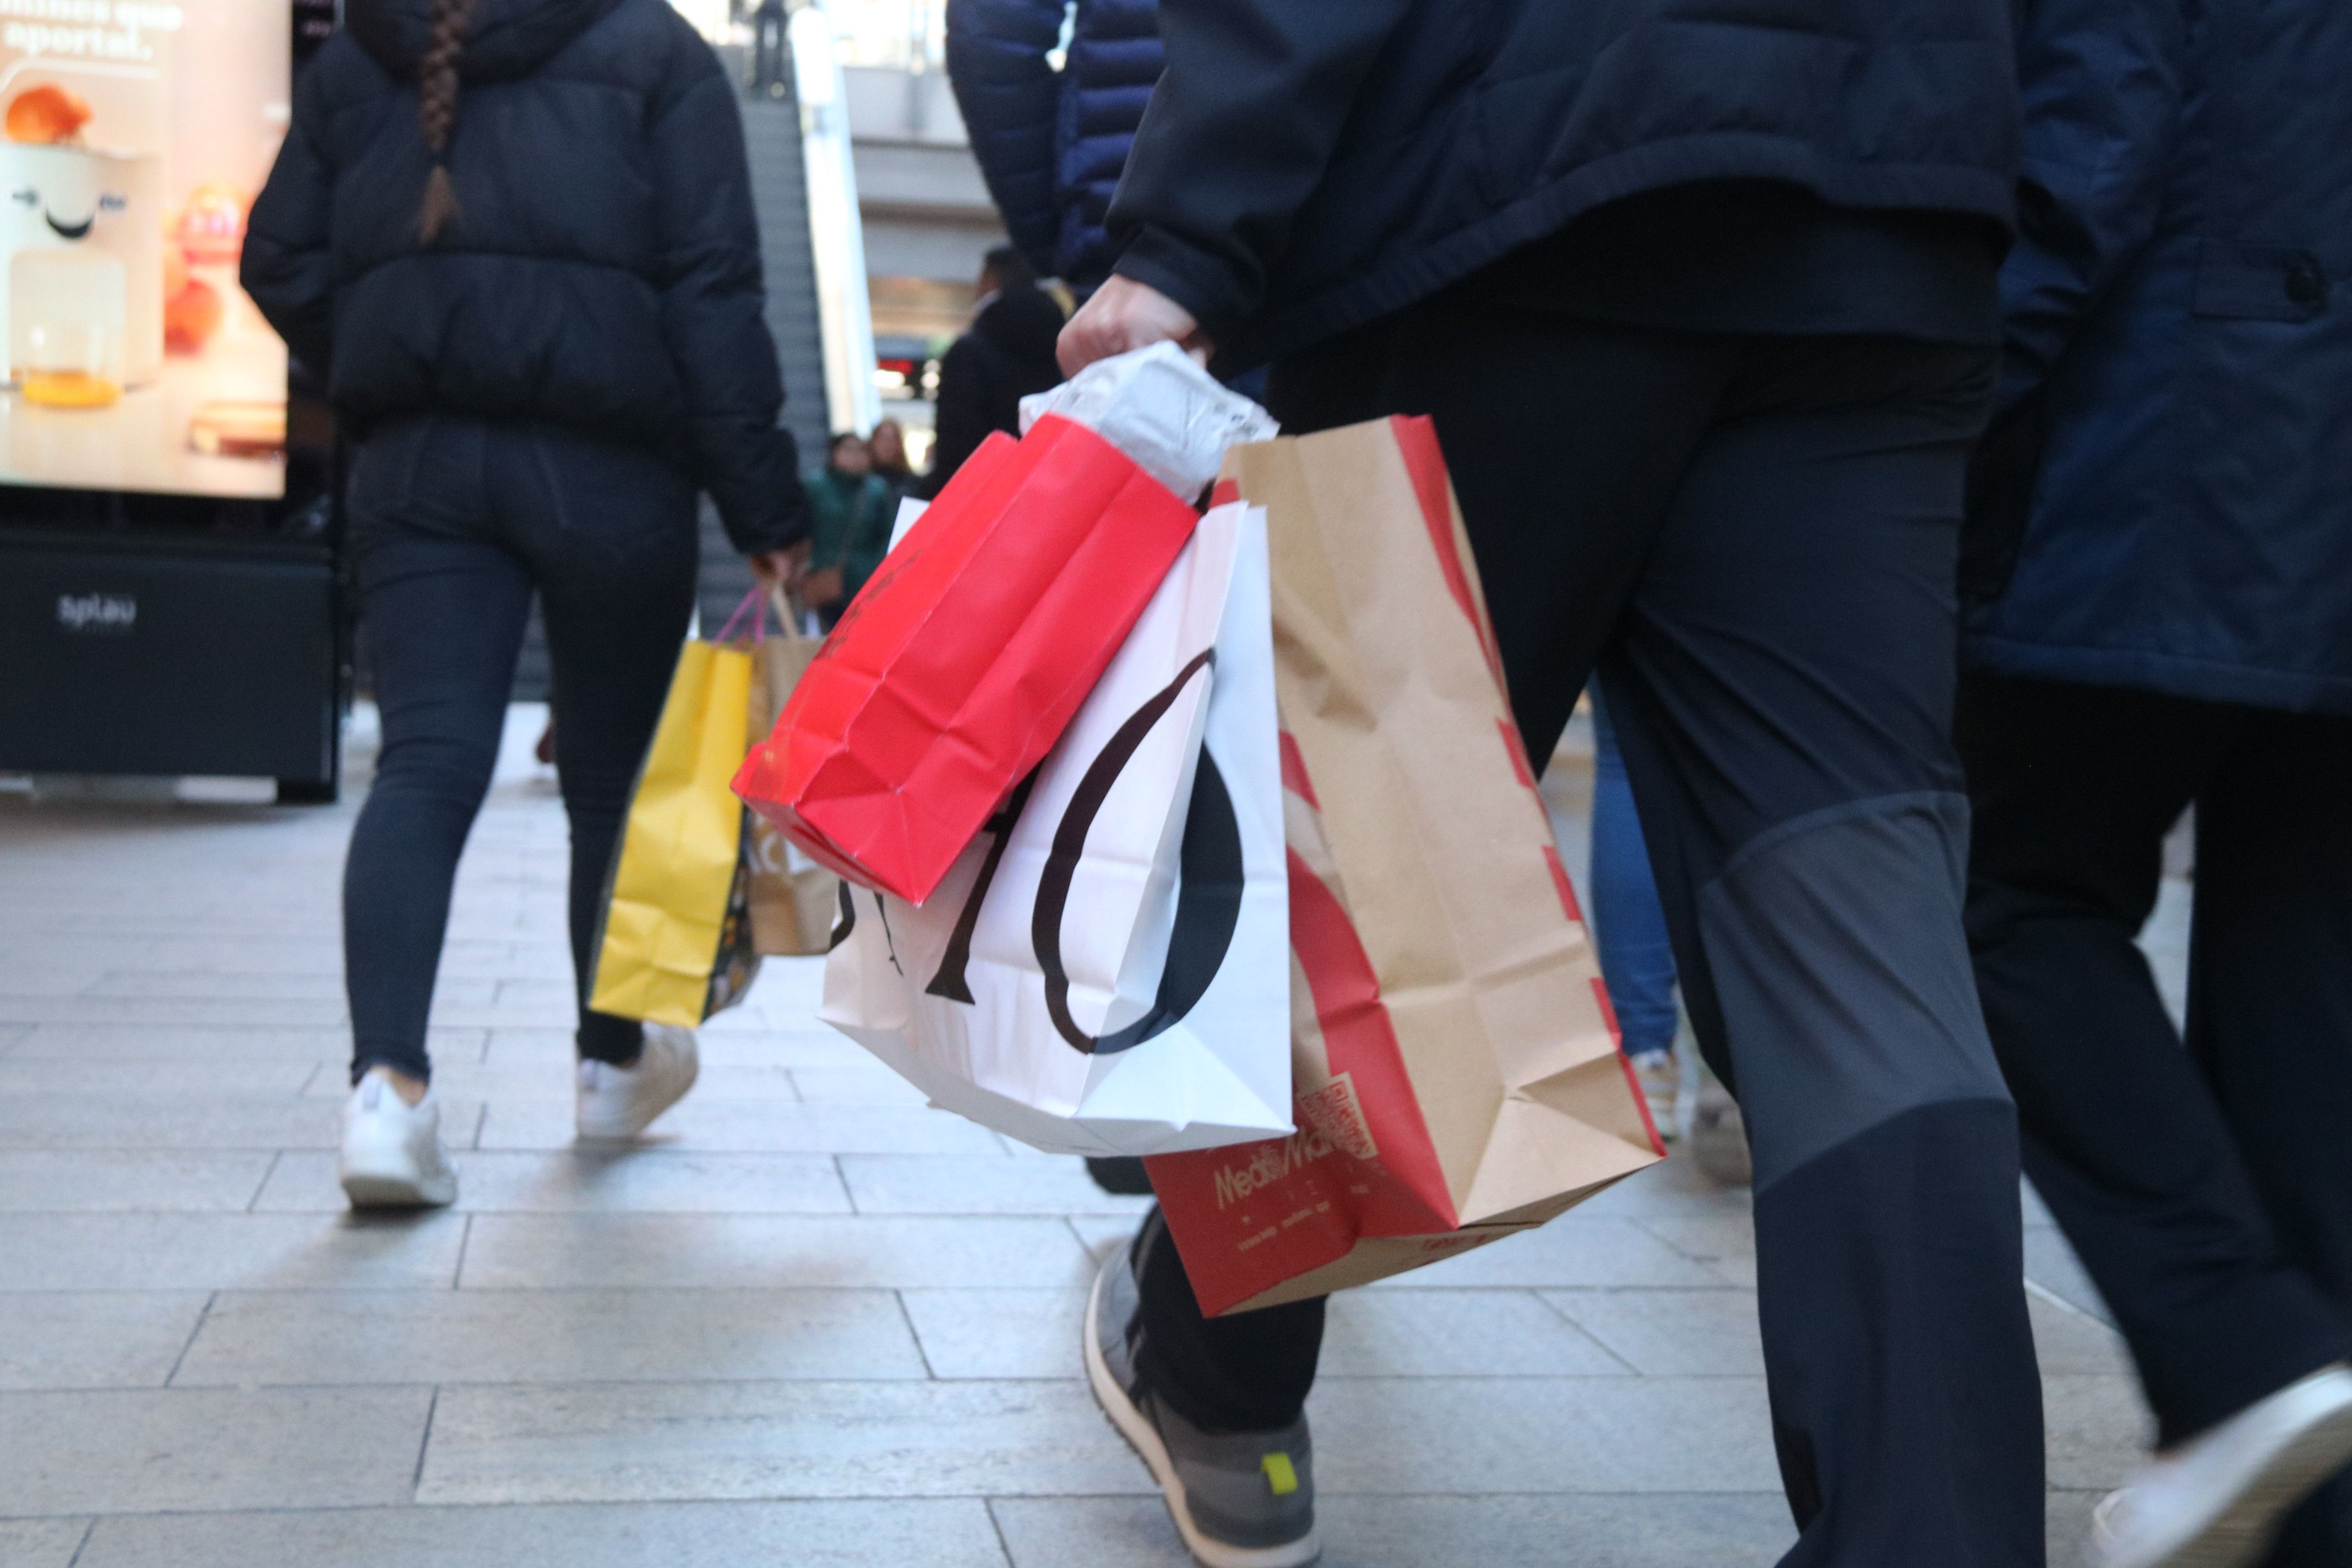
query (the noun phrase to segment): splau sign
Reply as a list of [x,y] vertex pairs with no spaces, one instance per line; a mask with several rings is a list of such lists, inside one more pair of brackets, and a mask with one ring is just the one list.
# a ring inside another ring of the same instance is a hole
[[1005,803],[923,906],[845,887],[820,1014],[945,1107],[1050,1152],[1140,1154],[1217,1147],[1291,1131],[1287,903],[1264,510],[1237,504],[1212,509],[1056,748]]

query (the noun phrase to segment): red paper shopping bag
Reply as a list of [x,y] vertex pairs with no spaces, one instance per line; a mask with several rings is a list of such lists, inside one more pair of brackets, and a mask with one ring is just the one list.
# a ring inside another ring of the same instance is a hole
[[814,858],[852,881],[920,904],[1012,788],[1050,751],[1169,570],[1197,522],[1195,510],[1091,429],[1048,415],[1019,442],[992,435],[956,475],[854,601],[793,690],[772,736],[752,749],[735,782],[736,792]]
[[1153,1184],[1204,1310],[1213,1314],[1276,1304],[1381,1279],[1538,1226],[1662,1155],[1640,1092],[1620,1054],[1594,955],[1508,708],[1483,599],[1431,424],[1402,418],[1234,448],[1226,466],[1241,498],[1267,507],[1291,917],[1294,1134],[1287,1138],[1148,1160]]

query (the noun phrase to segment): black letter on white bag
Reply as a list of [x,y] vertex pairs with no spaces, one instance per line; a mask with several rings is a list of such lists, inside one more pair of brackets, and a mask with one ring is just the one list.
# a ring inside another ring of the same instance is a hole
[[1098,1039],[1078,1028],[1068,1009],[1069,981],[1061,958],[1061,929],[1077,864],[1090,826],[1127,763],[1193,675],[1212,663],[1206,652],[1186,666],[1172,683],[1143,706],[1115,735],[1084,777],[1057,829],[1040,883],[1033,921],[1033,944],[1044,978],[1049,1015],[1064,1039],[1082,1054],[1110,1054],[1137,1046],[1172,1026],[1196,1005],[1219,971],[1237,925],[1244,882],[1244,868],[1237,817],[1220,772],[1205,745],[1199,760],[1180,858],[1180,890],[1170,949],[1153,1007],[1133,1024]]

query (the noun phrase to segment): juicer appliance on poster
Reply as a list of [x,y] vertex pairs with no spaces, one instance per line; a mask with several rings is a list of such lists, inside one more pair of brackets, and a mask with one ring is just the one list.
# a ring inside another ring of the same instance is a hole
[[268,499],[284,493],[285,348],[236,281],[247,216],[288,124],[291,50],[290,0],[0,0],[0,344],[5,348],[5,384],[0,386],[0,483]]

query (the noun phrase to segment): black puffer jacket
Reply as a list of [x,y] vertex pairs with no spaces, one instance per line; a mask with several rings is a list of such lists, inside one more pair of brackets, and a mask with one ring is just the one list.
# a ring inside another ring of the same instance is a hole
[[1785,181],[1844,208],[1958,213],[2009,222],[2020,140],[2011,0],[1161,0],[1160,24],[1167,61],[1108,216],[1110,234],[1126,247],[1116,270],[1155,287],[1192,310],[1236,369],[1387,314],[1612,200],[1673,185],[1717,180]]
[[1018,434],[1019,399],[1058,384],[1062,376],[1055,360],[1055,345],[1064,320],[1059,304],[1040,288],[1026,287],[1005,290],[978,314],[971,330],[955,342],[942,360],[936,413],[937,440],[926,494],[935,494],[992,430]]
[[788,543],[806,531],[793,444],[776,423],[784,395],[764,317],[760,250],[735,89],[714,54],[664,0],[477,0],[460,68],[462,86],[447,156],[461,215],[427,246],[416,221],[431,163],[418,124],[418,61],[427,37],[429,0],[349,0],[346,28],[321,49],[296,85],[292,127],[251,218],[241,280],[299,359],[327,380],[334,405],[358,428],[424,412],[558,424],[662,451],[710,492],[738,548],[754,552]]

